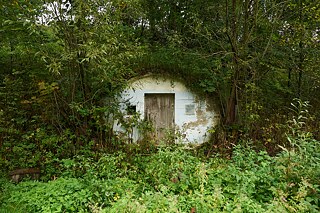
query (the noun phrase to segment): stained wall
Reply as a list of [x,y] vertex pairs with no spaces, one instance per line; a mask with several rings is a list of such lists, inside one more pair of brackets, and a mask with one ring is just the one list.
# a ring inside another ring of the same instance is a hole
[[[132,80],[128,88],[121,93],[121,98],[122,102],[121,109],[125,112],[128,104],[135,106],[135,110],[140,114],[141,121],[144,119],[145,102],[144,97],[145,94],[158,93],[162,94],[165,93],[174,93],[175,95],[174,111],[175,121],[175,131],[181,136],[177,140],[184,143],[203,143],[209,139],[209,135],[208,130],[217,124],[219,118],[217,113],[214,111],[214,107],[209,104],[208,101],[201,99],[195,94],[189,91],[182,83],[164,78],[156,78],[152,76],[148,76],[138,79]],[[133,141],[137,141],[140,137],[138,130],[134,128],[132,136]],[[118,125],[114,127],[116,131],[121,131],[121,126]]]

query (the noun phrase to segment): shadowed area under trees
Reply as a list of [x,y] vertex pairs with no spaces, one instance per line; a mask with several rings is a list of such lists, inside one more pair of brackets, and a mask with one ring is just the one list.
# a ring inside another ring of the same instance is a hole
[[[0,175],[0,210],[11,212],[44,212],[53,211],[80,212],[112,212],[120,209],[124,212],[145,212],[149,210],[163,212],[205,212],[256,211],[319,212],[319,193],[320,87],[320,3],[312,0],[285,1],[279,0],[125,0],[60,0],[56,1],[24,0],[0,1]],[[133,120],[131,124],[124,120],[117,96],[128,85],[129,79],[148,74],[166,76],[184,83],[195,94],[213,101],[219,109],[220,123],[207,132],[212,136],[208,142],[190,147],[173,143],[179,135],[171,135],[160,143],[147,133],[153,129],[145,121]],[[147,136],[136,144],[132,144],[125,135],[113,131],[115,122],[120,122],[125,127],[137,126]],[[69,189],[75,198],[73,204],[67,197]],[[50,196],[54,201],[41,206]],[[22,183],[12,184],[9,178]],[[39,182],[27,181],[36,178]]]

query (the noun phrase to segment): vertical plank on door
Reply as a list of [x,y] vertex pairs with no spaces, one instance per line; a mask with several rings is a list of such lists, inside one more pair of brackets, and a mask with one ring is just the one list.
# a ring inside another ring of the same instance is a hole
[[160,140],[164,137],[167,132],[172,130],[174,126],[174,109],[175,95],[170,93],[166,94],[154,94],[146,93],[145,96],[145,119],[151,122],[155,130],[155,135],[152,135],[155,137]]

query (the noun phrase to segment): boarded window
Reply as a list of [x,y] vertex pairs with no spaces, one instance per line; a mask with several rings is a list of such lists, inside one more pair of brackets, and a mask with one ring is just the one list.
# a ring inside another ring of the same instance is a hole
[[194,115],[195,113],[195,104],[187,104],[189,105],[185,105],[185,114],[188,115]]

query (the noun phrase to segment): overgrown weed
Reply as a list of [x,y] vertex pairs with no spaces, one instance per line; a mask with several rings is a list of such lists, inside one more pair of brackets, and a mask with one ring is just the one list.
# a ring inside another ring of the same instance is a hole
[[320,190],[319,186],[320,166],[320,141],[296,137],[290,139],[292,143],[300,144],[290,148],[286,148],[276,156],[271,157],[265,151],[257,152],[253,150],[248,146],[239,145],[234,148],[232,158],[228,159],[219,157],[211,158],[200,158],[180,146],[174,148],[164,146],[158,147],[157,151],[147,155],[140,153],[128,157],[124,152],[103,155],[97,160],[83,156],[78,156],[71,159],[60,160],[61,174],[56,180],[46,182],[36,182],[28,181],[14,185],[5,181],[1,181],[2,194],[0,198],[2,202],[0,209],[5,212],[13,212],[13,206],[18,206],[17,213],[20,209],[26,212],[52,212],[56,211],[73,212],[186,212],[194,211],[203,212],[319,212]]

